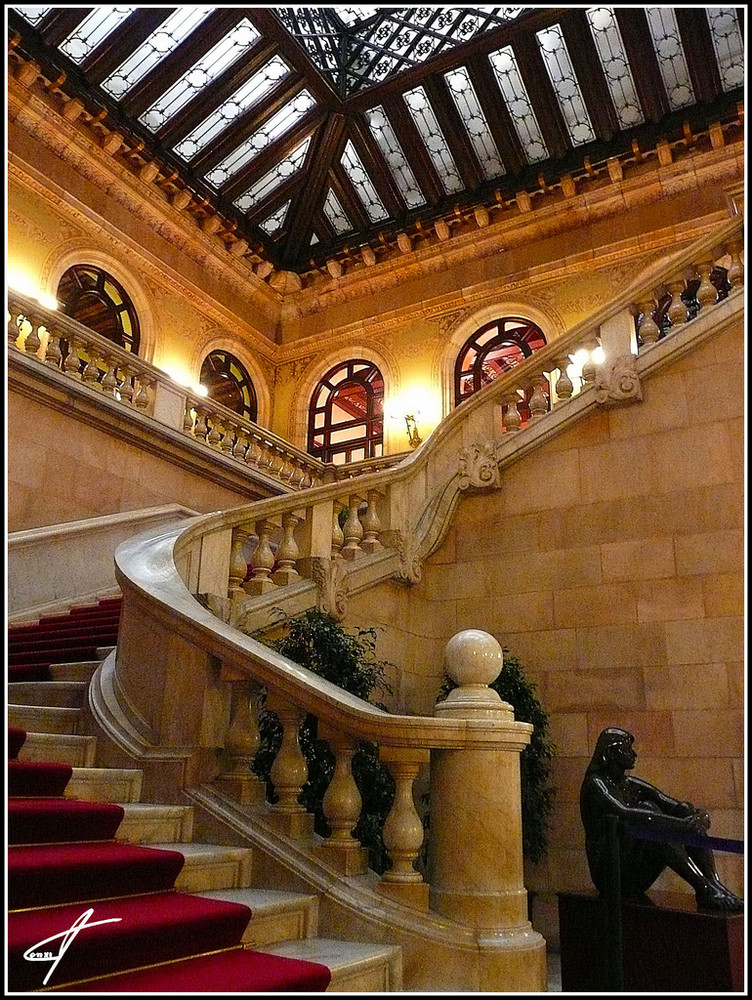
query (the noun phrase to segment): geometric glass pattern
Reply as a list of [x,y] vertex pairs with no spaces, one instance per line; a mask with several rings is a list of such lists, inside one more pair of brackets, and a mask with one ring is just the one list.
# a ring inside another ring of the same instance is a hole
[[79,264],[68,269],[59,280],[56,296],[61,303],[63,313],[93,330],[124,349],[138,354],[140,334],[138,317],[130,298],[117,280],[102,268],[93,265]]
[[676,110],[694,103],[695,97],[688,69],[681,39],[674,12],[671,8],[650,7],[645,10],[656,56],[671,110]]
[[61,51],[76,63],[80,63],[127,17],[138,8],[130,6],[96,8],[69,34],[59,46]]
[[257,403],[255,390],[248,372],[239,360],[229,352],[224,350],[216,350],[209,353],[202,363],[199,381],[207,390],[207,397],[252,421],[256,421],[257,411]]
[[569,55],[560,25],[556,24],[536,33],[540,50],[571,140],[575,146],[591,142],[596,138]]
[[404,152],[382,107],[378,106],[365,113],[369,127],[386,161],[387,165],[408,208],[414,208],[424,204],[426,199],[420,189],[414,174],[405,156]]
[[546,344],[546,339],[540,328],[530,321],[519,317],[504,317],[486,324],[474,333],[464,344],[458,355],[455,367],[455,406],[526,359]]
[[286,217],[291,201],[289,200],[273,213],[265,220],[259,224],[261,229],[270,236],[274,236],[284,225]]
[[264,199],[293,174],[301,169],[307,152],[311,142],[311,137],[307,136],[289,155],[285,157],[239,196],[233,203],[242,211],[247,212],[256,204]]
[[352,142],[348,141],[345,147],[341,161],[343,167],[359,198],[372,222],[378,222],[388,218],[388,214],[381,200],[371,179],[368,175]]
[[461,177],[427,96],[423,87],[418,87],[402,95],[446,193],[451,194],[461,191],[464,187]]
[[594,7],[586,11],[587,16],[599,58],[621,128],[625,129],[645,122],[634,82],[613,8],[605,7]]
[[355,359],[338,364],[325,375],[314,390],[309,407],[308,452],[324,461],[338,465],[381,456],[383,451],[383,414],[384,380],[377,366],[362,359]]
[[323,206],[323,211],[332,228],[337,235],[341,235],[352,230],[353,228],[351,223],[343,209],[334,191],[330,188],[325,199]]
[[491,179],[506,172],[498,149],[490,132],[489,126],[466,68],[461,65],[443,76],[460,115],[486,179]]
[[27,22],[35,26],[44,18],[49,11],[53,9],[52,7],[37,7],[25,6],[23,7],[13,7],[12,9],[19,13]]
[[513,48],[507,46],[489,55],[490,61],[527,161],[531,164],[547,158],[549,153],[517,64]]
[[728,92],[743,84],[744,76],[743,42],[734,8],[705,8],[724,92]]

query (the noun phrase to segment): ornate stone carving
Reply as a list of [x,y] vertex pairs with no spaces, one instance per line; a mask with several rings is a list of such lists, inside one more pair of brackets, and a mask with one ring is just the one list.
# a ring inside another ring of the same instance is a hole
[[483,442],[473,444],[459,452],[459,490],[476,489],[495,489],[500,487],[500,478],[498,465],[495,455],[495,446],[491,443]]
[[629,354],[617,358],[600,366],[597,371],[595,382],[596,401],[604,405],[614,405],[618,403],[638,401],[642,400],[642,393],[636,366],[636,356]]
[[396,546],[400,556],[400,566],[393,576],[396,581],[412,586],[420,582],[422,575],[422,561],[419,555],[417,542],[412,536],[408,536],[399,531],[395,535]]
[[320,557],[314,557],[311,561],[311,577],[316,587],[317,593],[317,608],[322,611],[332,616],[335,620],[340,621],[344,618],[346,611],[348,586],[347,581],[347,572],[343,561],[339,559],[328,559]]

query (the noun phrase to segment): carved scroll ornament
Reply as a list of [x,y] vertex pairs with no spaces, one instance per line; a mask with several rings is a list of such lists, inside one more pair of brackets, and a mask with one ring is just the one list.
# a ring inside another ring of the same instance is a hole
[[618,403],[638,401],[642,400],[642,393],[636,366],[636,356],[629,354],[617,358],[605,363],[598,368],[595,381],[596,400],[600,403],[606,405],[614,405]]
[[495,446],[487,442],[479,442],[459,451],[459,490],[466,490],[471,488],[478,489],[495,489],[500,487],[500,477],[498,465],[495,455]]
[[342,558],[328,559],[317,557],[311,560],[311,576],[316,587],[317,595],[317,608],[340,622],[345,616],[347,603],[347,572]]

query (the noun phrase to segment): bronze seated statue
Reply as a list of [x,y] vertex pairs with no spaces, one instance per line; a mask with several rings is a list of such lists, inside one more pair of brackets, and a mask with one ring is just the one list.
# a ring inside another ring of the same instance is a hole
[[[669,868],[689,883],[695,892],[698,907],[717,911],[738,912],[743,910],[743,901],[721,883],[716,871],[713,851],[707,847],[682,844],[682,837],[707,835],[710,819],[707,812],[689,803],[673,799],[646,781],[627,774],[636,761],[632,734],[619,728],[607,728],[599,735],[592,759],[585,774],[580,795],[580,809],[585,832],[588,863],[593,882],[601,896],[607,893],[611,875],[612,855],[610,844],[609,816],[621,820],[619,835],[619,875],[622,898],[631,899],[642,897],[665,869]],[[665,841],[639,839],[630,832],[640,829],[677,838]]]

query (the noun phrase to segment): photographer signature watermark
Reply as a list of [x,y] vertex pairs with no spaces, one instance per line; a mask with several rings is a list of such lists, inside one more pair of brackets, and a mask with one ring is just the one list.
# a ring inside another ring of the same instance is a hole
[[[31,947],[24,953],[23,958],[32,962],[51,962],[52,964],[43,981],[43,985],[47,985],[49,980],[63,956],[78,935],[84,928],[97,926],[109,923],[120,922],[123,918],[112,918],[96,921],[89,921],[95,911],[91,907],[79,916],[68,929],[53,935]],[[44,946],[61,939],[57,953],[49,950],[44,950]]]

